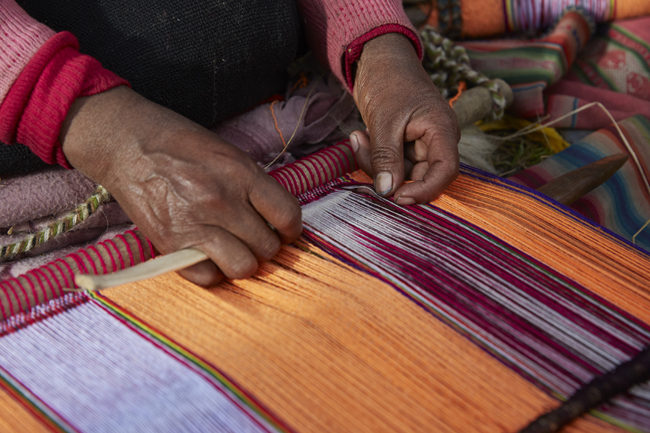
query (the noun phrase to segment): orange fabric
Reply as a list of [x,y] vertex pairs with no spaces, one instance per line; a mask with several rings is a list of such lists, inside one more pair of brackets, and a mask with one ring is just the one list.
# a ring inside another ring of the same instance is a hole
[[40,421],[36,416],[4,390],[0,388],[0,431],[4,433],[24,433],[28,432],[32,433],[49,432],[53,431]]
[[[343,264],[321,258],[324,253],[311,254],[296,248],[285,247],[273,261],[264,264],[252,279],[227,282],[212,290],[201,289],[173,274],[126,286],[105,290],[103,294],[211,363],[218,366],[296,430],[306,432],[354,431],[359,432],[460,432],[501,432],[516,431],[540,414],[558,403],[389,286]],[[575,432],[614,432],[620,430],[587,416],[567,431]]]
[[616,2],[616,9],[614,19],[623,19],[641,16],[650,15],[650,1],[646,0],[629,0],[625,1],[620,1]]
[[463,36],[475,37],[487,35],[497,35],[505,32],[506,28],[504,17],[505,13],[502,0],[486,0],[474,1],[462,0],[461,14],[463,25],[462,32]]

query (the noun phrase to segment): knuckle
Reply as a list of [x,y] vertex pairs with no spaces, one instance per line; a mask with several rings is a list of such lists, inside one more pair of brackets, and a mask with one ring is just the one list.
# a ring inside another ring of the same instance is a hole
[[398,150],[395,146],[381,145],[377,145],[373,151],[371,157],[371,162],[372,166],[376,168],[391,164],[400,160],[400,156]]

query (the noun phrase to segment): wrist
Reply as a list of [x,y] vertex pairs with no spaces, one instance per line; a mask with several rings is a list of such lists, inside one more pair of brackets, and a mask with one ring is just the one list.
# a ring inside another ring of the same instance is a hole
[[126,127],[129,111],[135,108],[138,104],[138,95],[126,86],[120,86],[92,96],[80,97],[75,100],[71,106],[62,125],[59,136],[63,153],[72,166],[97,182],[104,183],[116,163],[123,161],[122,156],[124,145],[135,138],[126,136],[139,130]]
[[[355,78],[355,86],[353,90],[353,94],[357,102],[360,91],[372,81],[370,77],[382,75],[385,71],[402,71],[407,72],[415,66],[422,67],[418,55],[409,38],[399,33],[388,33],[372,39],[365,44],[359,59],[356,63]],[[394,76],[391,80],[399,80],[400,76]]]

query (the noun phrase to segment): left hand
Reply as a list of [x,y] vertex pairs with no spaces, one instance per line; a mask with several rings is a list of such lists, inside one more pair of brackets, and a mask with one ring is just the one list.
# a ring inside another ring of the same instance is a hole
[[[401,34],[389,33],[378,37],[366,43],[358,63],[353,91],[355,101],[369,132],[369,138],[363,131],[352,132],[351,138],[360,147],[355,156],[361,169],[373,178],[376,192],[384,197],[393,195],[397,204],[404,205],[429,202],[438,196],[457,177],[459,169],[458,143],[460,134],[456,115],[435,87],[425,71],[410,40]],[[407,178],[414,181],[403,185]]]

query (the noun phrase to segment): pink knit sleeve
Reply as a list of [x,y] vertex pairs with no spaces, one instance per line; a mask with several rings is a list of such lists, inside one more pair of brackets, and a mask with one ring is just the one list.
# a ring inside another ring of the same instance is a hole
[[0,0],[0,51],[3,55],[0,55],[0,103],[2,102],[16,79],[32,57],[47,40],[55,34],[53,30],[31,18],[23,9],[18,6],[14,0]]
[[395,32],[403,34],[411,39],[417,51],[420,58],[422,58],[422,46],[417,32],[407,17],[403,9],[401,0],[297,0],[298,7],[305,23],[305,30],[310,47],[319,60],[325,65],[329,66],[333,73],[351,90],[352,84],[351,63],[359,58],[364,43],[373,38],[382,34]]

